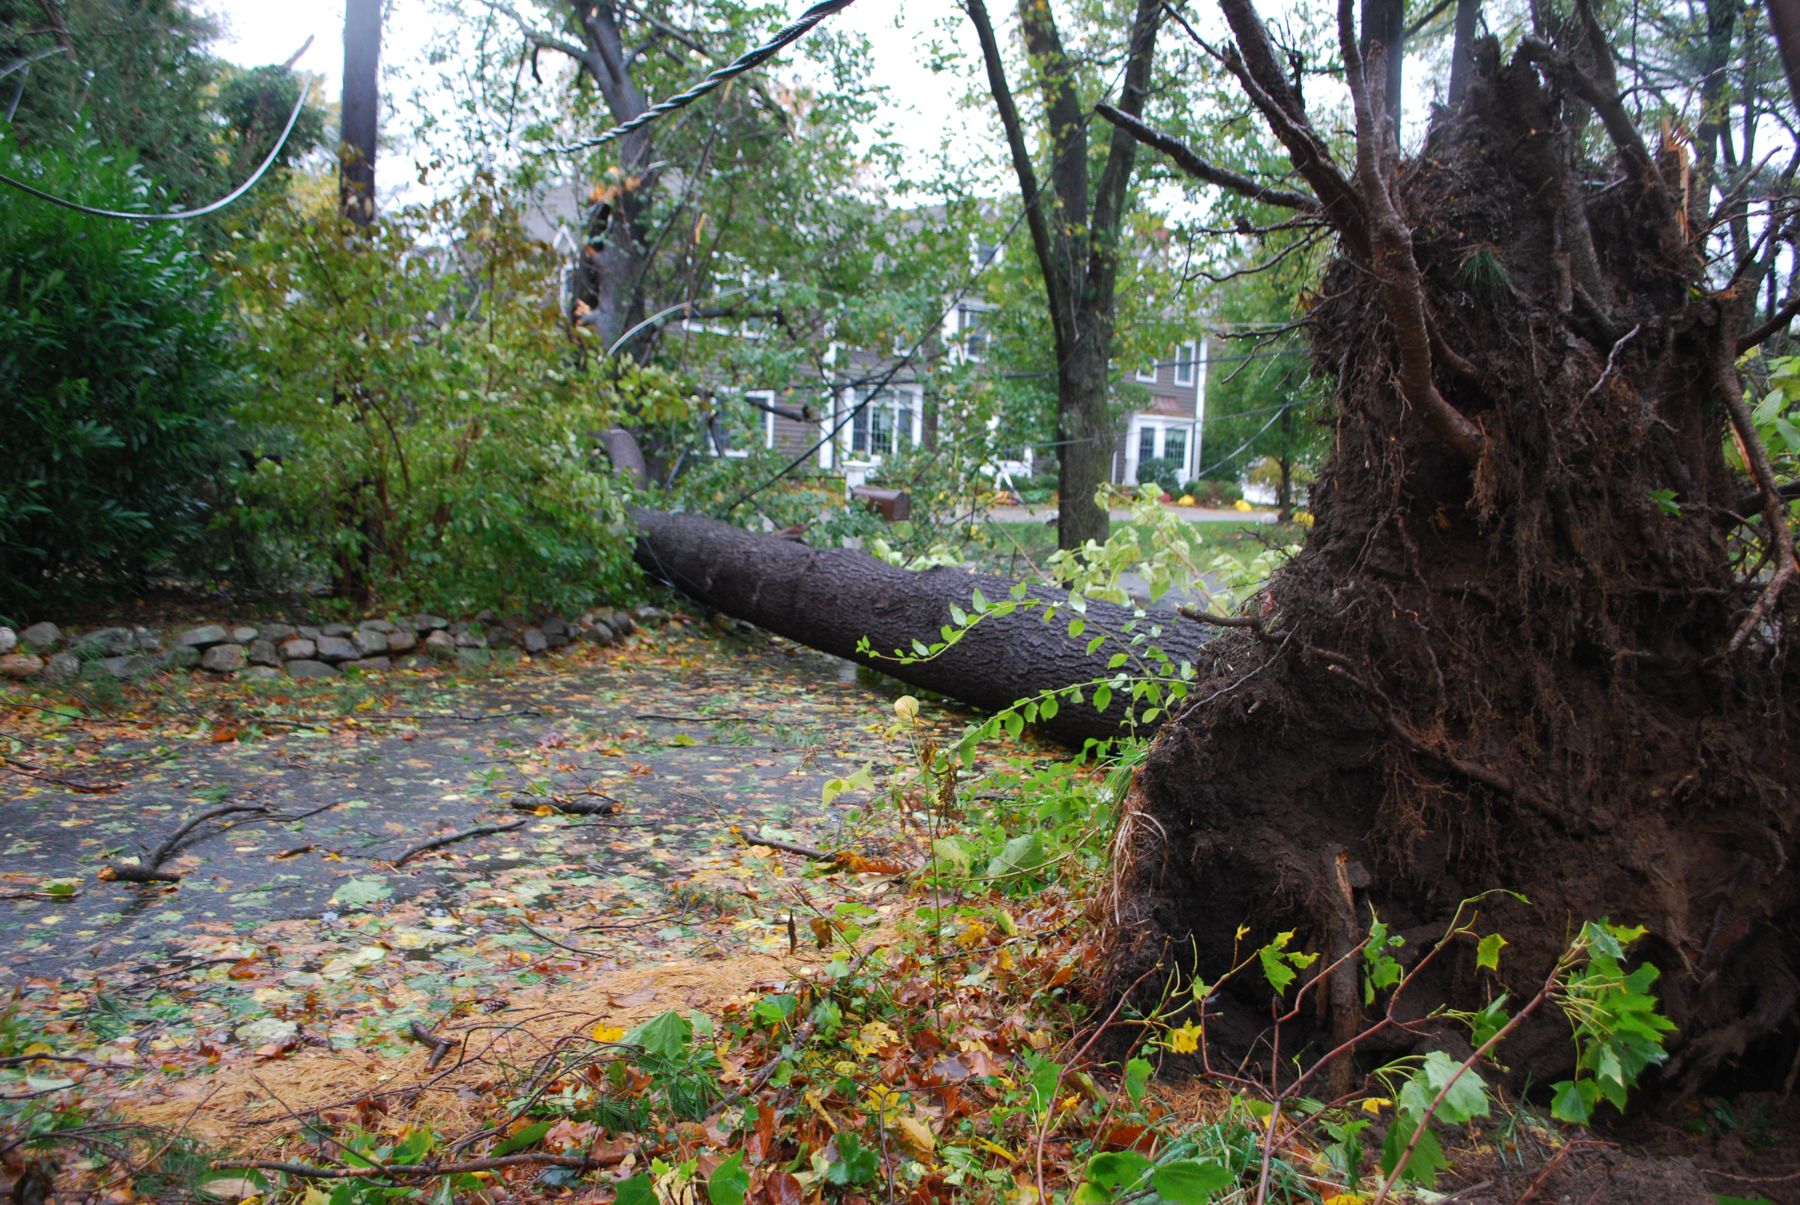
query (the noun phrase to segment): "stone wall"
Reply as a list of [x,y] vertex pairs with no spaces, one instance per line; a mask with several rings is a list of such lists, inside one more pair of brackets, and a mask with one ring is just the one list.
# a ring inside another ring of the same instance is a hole
[[139,626],[111,626],[67,633],[52,622],[40,622],[18,631],[0,626],[0,679],[112,678],[125,681],[156,672],[187,671],[218,677],[309,679],[336,676],[348,671],[374,672],[451,663],[478,664],[489,660],[494,649],[510,647],[534,656],[582,642],[605,647],[632,633],[640,622],[657,623],[666,617],[647,606],[633,613],[618,609],[595,609],[575,619],[495,619],[489,612],[463,622],[426,614],[317,625],[277,622],[213,623],[162,632]]

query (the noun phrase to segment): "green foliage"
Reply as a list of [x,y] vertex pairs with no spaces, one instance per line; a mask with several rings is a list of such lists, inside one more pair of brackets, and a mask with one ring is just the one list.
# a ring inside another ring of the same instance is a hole
[[667,404],[671,386],[656,374],[628,366],[602,380],[577,372],[567,358],[554,311],[542,303],[555,263],[519,231],[518,215],[481,187],[450,201],[384,218],[365,233],[332,214],[309,214],[292,202],[279,206],[222,261],[249,345],[253,382],[237,412],[250,468],[234,482],[242,508],[227,536],[256,550],[262,577],[329,576],[341,594],[465,612],[483,607],[572,609],[599,596],[616,597],[634,582],[623,496],[592,443],[626,397],[641,407]]
[[[133,588],[199,531],[207,513],[204,496],[235,378],[216,294],[205,265],[172,226],[91,219],[7,189],[0,197],[0,403],[6,455],[0,458],[0,610],[24,614],[56,599],[113,595]],[[48,192],[97,198],[114,207],[150,209],[156,194],[132,157],[89,140],[65,150],[33,147],[28,165],[8,167]],[[0,136],[0,159],[13,160],[18,149],[10,136]]]
[[1565,977],[1556,1000],[1572,1024],[1577,1057],[1575,1078],[1554,1084],[1553,1117],[1570,1123],[1587,1123],[1595,1106],[1603,1100],[1622,1110],[1629,1090],[1645,1070],[1665,1060],[1664,1042],[1675,1025],[1657,1011],[1658,1000],[1650,991],[1660,971],[1646,962],[1627,972],[1623,965],[1626,949],[1645,934],[1642,928],[1613,925],[1604,920],[1585,923],[1574,947],[1587,961]]

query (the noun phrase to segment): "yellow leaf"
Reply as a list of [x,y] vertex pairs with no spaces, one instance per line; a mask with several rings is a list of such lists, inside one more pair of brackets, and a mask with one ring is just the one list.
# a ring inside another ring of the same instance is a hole
[[1190,1019],[1181,1028],[1170,1030],[1164,1040],[1165,1047],[1178,1054],[1194,1054],[1198,1049],[1203,1030]]
[[919,711],[919,702],[916,697],[909,695],[904,695],[896,699],[893,706],[896,716],[903,721],[910,722],[915,719]]
[[898,1120],[896,1125],[903,1140],[916,1151],[922,1154],[929,1155],[935,1150],[936,1142],[935,1136],[923,1122],[913,1117],[903,1117]]
[[1372,1115],[1379,1115],[1382,1110],[1391,1106],[1393,1102],[1389,1098],[1371,1097],[1359,1102],[1362,1110]]
[[605,1043],[613,1043],[619,1041],[624,1036],[625,1030],[621,1027],[604,1023],[598,1023],[591,1032],[591,1036],[595,1041]]
[[38,1041],[30,1044],[20,1052],[24,1056],[47,1055],[55,1053],[54,1048],[48,1043]]
[[550,816],[555,814],[555,809],[548,805],[540,805],[535,809],[533,814],[540,817]]

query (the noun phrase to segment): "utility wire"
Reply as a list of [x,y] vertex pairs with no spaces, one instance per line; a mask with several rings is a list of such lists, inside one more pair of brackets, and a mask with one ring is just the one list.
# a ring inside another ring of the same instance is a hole
[[[161,221],[185,221],[208,215],[229,206],[254,187],[276,160],[291,134],[306,103],[307,89],[303,84],[299,89],[294,107],[280,136],[265,158],[250,177],[230,193],[204,206],[192,209],[157,213],[138,213],[93,207],[71,201],[41,190],[0,172],[0,182],[52,204],[86,215],[118,220],[146,222]],[[295,62],[310,46],[313,39],[309,37],[306,42],[287,62]]]
[[590,149],[621,138],[668,114],[683,108],[719,87],[723,83],[762,64],[782,49],[798,40],[827,17],[847,8],[854,0],[820,0],[794,21],[779,31],[770,39],[727,65],[712,72],[695,85],[648,108],[641,114],[604,132],[596,137],[572,144],[544,149],[536,154],[563,154]]

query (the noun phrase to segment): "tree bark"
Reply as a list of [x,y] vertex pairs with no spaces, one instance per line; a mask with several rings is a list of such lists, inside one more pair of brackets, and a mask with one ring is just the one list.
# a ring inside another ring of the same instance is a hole
[[[1075,90],[1080,67],[1066,52],[1049,5],[1038,0],[1021,0],[1019,14],[1022,37],[1039,77],[1045,108],[1050,159],[1047,179],[1040,183],[985,0],[963,0],[981,46],[990,88],[1008,145],[1044,287],[1057,361],[1059,467],[1058,544],[1065,550],[1108,538],[1109,512],[1095,500],[1098,490],[1108,480],[1114,432],[1109,404],[1111,352],[1119,243],[1137,143],[1127,126],[1115,123],[1099,177],[1090,176],[1087,113]],[[1161,0],[1137,0],[1117,111],[1129,119],[1142,118],[1161,9]]]
[[[1013,581],[946,568],[913,573],[850,549],[818,549],[775,536],[756,534],[704,516],[640,509],[633,512],[640,531],[637,560],[646,571],[707,606],[819,650],[868,665],[901,680],[994,712],[1027,696],[1125,672],[1108,668],[1108,657],[1124,646],[1110,642],[1088,655],[1085,642],[1102,632],[1125,632],[1135,619],[1133,610],[1104,602],[1087,601],[1081,639],[1065,634],[1074,612],[1065,607],[1054,623],[1043,622],[1041,611],[1023,609],[976,623],[960,641],[935,658],[906,663],[857,651],[865,636],[878,655],[938,641],[955,605],[971,613],[976,589],[991,603],[1009,600]],[[1125,735],[1123,690],[1103,714],[1094,710],[1089,690],[1083,703],[1062,702],[1055,717],[1037,724],[1042,733],[1071,746]],[[1153,640],[1175,659],[1196,662],[1210,640],[1208,627],[1166,614],[1136,625],[1143,631],[1154,621],[1168,626]],[[1066,594],[1033,589],[1031,597],[1053,604],[1066,604]]]
[[375,173],[379,123],[379,63],[381,32],[381,0],[347,0],[344,31],[344,74],[341,104],[340,175],[340,210],[354,224],[365,227],[373,222],[375,213]]

